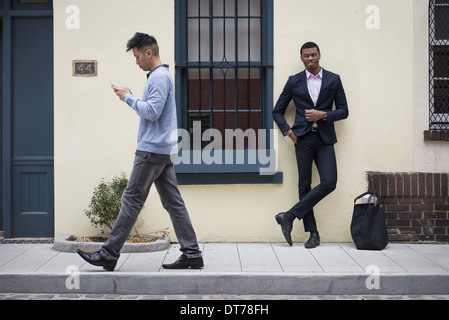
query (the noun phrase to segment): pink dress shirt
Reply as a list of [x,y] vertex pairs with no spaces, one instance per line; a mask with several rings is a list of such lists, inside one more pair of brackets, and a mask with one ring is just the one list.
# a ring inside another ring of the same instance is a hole
[[[311,74],[310,72],[306,70],[307,84],[310,97],[311,97],[314,104],[314,107],[316,107],[317,101],[321,90],[322,80],[323,70],[321,69],[319,73],[316,75]],[[317,127],[317,123],[315,122],[314,121],[313,127]]]

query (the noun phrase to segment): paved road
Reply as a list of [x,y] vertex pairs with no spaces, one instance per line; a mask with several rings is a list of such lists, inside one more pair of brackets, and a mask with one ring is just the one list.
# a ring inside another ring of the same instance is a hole
[[275,301],[308,300],[396,300],[444,300],[449,301],[449,295],[407,295],[403,296],[399,295],[134,295],[92,294],[0,294],[0,300],[166,300],[178,300],[192,301],[213,300],[254,301]]

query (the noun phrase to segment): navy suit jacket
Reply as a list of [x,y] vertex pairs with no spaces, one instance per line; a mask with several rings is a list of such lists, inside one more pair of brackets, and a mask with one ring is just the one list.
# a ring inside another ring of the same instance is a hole
[[[335,144],[337,141],[334,125],[335,121],[346,119],[349,114],[346,97],[340,77],[341,76],[323,69],[323,73],[322,84],[316,108],[314,106],[312,99],[309,94],[307,84],[306,72],[304,71],[289,78],[277,102],[273,111],[273,118],[276,123],[283,134],[284,134],[291,128],[296,136],[300,137],[310,132],[313,122],[309,122],[305,117],[305,109],[316,109],[322,111],[327,112],[327,120],[321,120],[317,121],[318,127],[318,131],[324,143],[329,144]],[[290,127],[284,116],[286,110],[292,99],[296,107],[296,113],[294,125]],[[335,102],[335,110],[333,107]]]

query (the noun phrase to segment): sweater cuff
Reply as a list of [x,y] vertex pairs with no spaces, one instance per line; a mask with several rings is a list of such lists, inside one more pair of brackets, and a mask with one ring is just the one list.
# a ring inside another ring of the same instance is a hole
[[133,98],[132,94],[129,93],[125,95],[124,94],[123,101],[126,103],[130,106],[131,106],[134,99],[133,100],[134,96]]

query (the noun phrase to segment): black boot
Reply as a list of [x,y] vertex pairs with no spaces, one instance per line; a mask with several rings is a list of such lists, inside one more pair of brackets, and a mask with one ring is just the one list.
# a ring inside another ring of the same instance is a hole
[[319,233],[317,232],[311,232],[309,240],[305,243],[305,248],[310,249],[317,247],[319,244],[320,246],[320,240]]
[[296,217],[292,214],[289,212],[282,212],[284,213],[279,213],[275,218],[277,222],[281,227],[284,236],[288,244],[291,246],[293,245],[291,237],[291,233],[293,226],[293,221],[294,221]]

